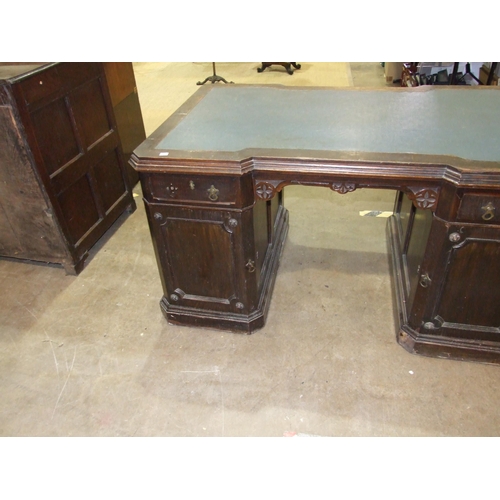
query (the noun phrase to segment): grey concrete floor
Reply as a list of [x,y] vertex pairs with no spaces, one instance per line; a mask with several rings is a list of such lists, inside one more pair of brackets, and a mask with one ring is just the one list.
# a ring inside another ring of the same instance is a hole
[[361,210],[392,210],[394,192],[379,190],[359,190],[344,196],[324,188],[285,187],[285,204],[290,212],[290,229],[265,327],[250,336],[168,325],[158,307],[162,292],[139,187],[135,188],[138,211],[123,215],[94,249],[80,276],[66,276],[62,268],[0,259],[0,436],[280,436],[296,434],[306,436],[492,436],[500,435],[499,395],[500,367],[413,356],[396,344],[384,218],[359,216]]

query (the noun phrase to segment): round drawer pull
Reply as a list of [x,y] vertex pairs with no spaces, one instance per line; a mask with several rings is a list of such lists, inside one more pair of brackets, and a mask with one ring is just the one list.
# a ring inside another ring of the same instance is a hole
[[494,218],[495,207],[490,201],[488,204],[482,207],[482,209],[484,212],[482,216],[482,220],[488,221]]

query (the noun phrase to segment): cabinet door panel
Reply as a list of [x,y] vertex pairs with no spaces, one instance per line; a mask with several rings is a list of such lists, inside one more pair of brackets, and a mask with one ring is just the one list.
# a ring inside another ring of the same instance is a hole
[[500,240],[476,240],[471,238],[466,240],[463,245],[452,248],[447,265],[447,270],[437,314],[447,322],[451,323],[500,328]]
[[87,83],[70,94],[69,98],[71,105],[81,136],[85,148],[89,148],[111,130],[110,122],[104,99],[101,80],[97,79]]
[[500,336],[500,268],[500,237],[497,229],[477,226],[477,227],[453,226],[446,231],[452,239],[461,241],[453,243],[448,241],[448,250],[444,247],[442,257],[437,267],[444,270],[439,276],[437,272],[428,289],[431,307],[422,317],[422,331],[429,335],[460,339],[470,342],[500,342]]
[[240,215],[217,210],[211,211],[147,204],[148,215],[161,271],[163,278],[164,294],[169,303],[182,307],[196,308],[222,312],[234,312],[238,310],[236,303],[242,300],[241,281],[242,274],[245,270],[242,256],[241,233],[240,229],[241,221]]
[[126,192],[126,188],[120,167],[119,160],[116,150],[112,151],[98,162],[93,169],[93,173],[96,180],[96,187],[101,199],[104,213],[107,213],[120,197]]
[[33,125],[37,139],[37,143],[45,165],[48,174],[51,175],[67,164],[81,153],[81,151],[76,137],[69,110],[64,99],[60,99],[35,111],[32,115]]
[[70,241],[74,246],[86,234],[88,230],[96,224],[99,220],[99,214],[96,206],[88,176],[82,176],[79,180],[70,186],[62,193],[58,197],[59,204],[65,215],[65,219],[69,233]]
[[212,301],[220,301],[228,304],[235,294],[234,274],[235,268],[234,264],[232,234],[226,231],[222,222],[202,220],[194,220],[169,218],[161,228],[169,257],[173,288],[179,293],[189,296]]

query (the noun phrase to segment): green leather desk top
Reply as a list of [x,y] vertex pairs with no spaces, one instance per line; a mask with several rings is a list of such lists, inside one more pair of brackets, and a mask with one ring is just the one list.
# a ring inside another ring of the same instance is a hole
[[457,87],[422,87],[414,89],[348,89],[231,85],[217,85],[203,90],[195,106],[185,112],[181,109],[174,115],[175,121],[161,138],[157,133],[154,148],[175,157],[175,151],[190,152],[235,152],[248,149],[279,150],[337,151],[376,153],[409,153],[427,155],[449,155],[472,160],[500,162],[500,89],[496,87],[471,88]]

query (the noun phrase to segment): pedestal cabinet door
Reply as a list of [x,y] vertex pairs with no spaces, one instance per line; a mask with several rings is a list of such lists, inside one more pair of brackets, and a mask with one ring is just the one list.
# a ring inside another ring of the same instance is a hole
[[240,312],[245,307],[244,294],[241,284],[245,267],[241,246],[240,215],[218,210],[210,211],[195,209],[169,207],[151,204],[147,206],[149,220],[162,276],[165,296],[169,304],[177,306],[203,309],[224,312]]
[[424,319],[422,332],[456,338],[474,339],[480,341],[500,342],[500,232],[499,228],[457,227],[452,226],[449,230],[449,249],[444,255],[443,263],[444,275],[434,290],[435,297],[433,311]]

